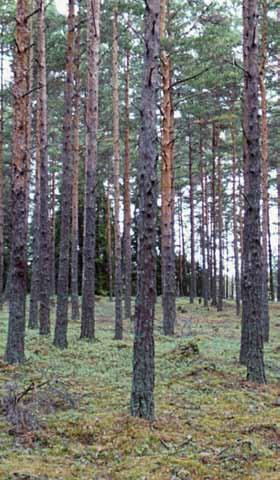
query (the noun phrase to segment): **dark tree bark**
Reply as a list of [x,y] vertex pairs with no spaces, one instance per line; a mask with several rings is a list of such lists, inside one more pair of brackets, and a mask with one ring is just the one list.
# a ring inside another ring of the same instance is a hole
[[83,284],[81,338],[85,338],[89,340],[93,340],[95,335],[95,273],[96,215],[95,211],[96,205],[96,182],[97,148],[98,114],[98,76],[100,33],[100,0],[88,0],[87,37],[88,66],[87,89],[86,128],[86,186],[84,219],[84,239],[83,262]]
[[40,195],[41,176],[40,172],[41,168],[40,134],[40,113],[39,104],[37,104],[36,117],[36,153],[35,158],[36,162],[35,187],[35,198],[33,218],[33,231],[32,254],[32,271],[30,295],[29,318],[28,327],[31,329],[37,329],[39,325],[39,308],[40,286],[40,260],[39,256],[40,248],[40,201],[41,193]]
[[26,224],[27,206],[26,193],[27,195],[28,161],[28,97],[26,93],[28,89],[28,50],[30,39],[28,24],[28,0],[17,0],[16,9],[16,43],[14,67],[14,84],[13,89],[14,105],[12,158],[12,183],[11,188],[12,212],[12,238],[11,261],[11,277],[9,305],[9,318],[8,335],[5,356],[5,360],[11,364],[24,362],[25,312],[26,276],[26,256],[27,234]]
[[40,163],[40,230],[39,234],[40,238],[40,272],[39,276],[40,280],[39,324],[39,329],[40,335],[50,335],[50,272],[49,268],[50,246],[49,218],[48,201],[48,148],[47,125],[47,91],[46,68],[45,22],[45,0],[39,0],[38,35],[38,88],[38,102],[40,121]]
[[208,290],[209,286],[208,267],[206,264],[207,257],[206,244],[207,239],[206,238],[206,173],[204,153],[203,138],[203,133],[201,123],[200,126],[200,174],[201,196],[201,243],[202,265],[202,295],[204,306],[208,308],[208,297],[209,293]]
[[191,271],[190,294],[190,304],[194,303],[194,300],[196,296],[196,275],[195,252],[195,226],[194,203],[194,190],[193,167],[193,153],[192,140],[191,125],[189,125],[189,192],[190,214],[190,223],[191,245]]
[[[161,69],[163,96],[162,103],[162,113],[163,117],[162,124],[161,153],[161,267],[162,289],[163,323],[163,331],[165,335],[174,335],[174,331],[176,318],[176,290],[175,267],[174,230],[174,156],[173,152],[174,142],[174,114],[172,92],[172,67],[170,54],[162,47],[160,58],[161,60]],[[160,5],[160,37],[163,41],[167,31],[166,24],[168,20],[168,0],[161,0]]]
[[280,302],[280,166],[278,167],[277,168],[277,201],[278,221],[278,235],[277,233],[278,241],[278,245],[277,266],[277,301]]
[[269,341],[269,317],[268,294],[268,244],[269,200],[269,158],[268,133],[267,110],[267,100],[265,75],[266,75],[267,54],[268,16],[267,18],[268,9],[267,0],[262,0],[261,4],[262,8],[262,38],[260,50],[261,61],[260,59],[259,86],[260,86],[262,119],[261,124],[261,149],[262,171],[262,252],[263,274],[263,307],[262,311],[263,315],[264,340],[265,342]]
[[234,127],[232,127],[232,157],[233,179],[233,191],[232,195],[233,215],[233,245],[234,253],[235,285],[235,293],[236,313],[238,317],[240,314],[240,278],[239,259],[238,242],[238,238],[237,201],[237,164],[236,141],[236,133]]
[[216,169],[217,153],[219,145],[219,127],[214,121],[213,125],[212,138],[212,167],[211,190],[212,197],[211,212],[211,228],[212,246],[211,259],[212,269],[211,288],[212,306],[217,306],[217,242],[217,211],[216,213],[217,207],[216,203],[217,198],[216,177]]
[[120,142],[119,119],[119,87],[118,64],[119,47],[118,40],[118,13],[116,9],[114,9],[113,16],[113,24],[112,28],[113,34],[112,57],[112,73],[113,95],[113,127],[114,161],[114,209],[115,217],[114,221],[115,271],[115,339],[119,340],[122,339],[123,333],[122,308],[122,275],[121,252],[120,218]]
[[223,257],[224,253],[223,236],[223,198],[222,175],[221,156],[222,155],[218,154],[217,161],[217,176],[218,212],[218,238],[219,260],[219,286],[218,293],[217,310],[222,312],[223,308],[224,288],[224,266]]
[[73,91],[74,51],[75,6],[75,0],[68,0],[68,23],[67,44],[66,67],[65,104],[65,110],[63,126],[62,178],[61,197],[61,214],[59,266],[57,289],[57,300],[56,319],[54,345],[62,349],[67,348],[68,308],[69,280],[69,255],[71,232],[71,210],[72,188],[73,156],[73,151],[72,134],[73,128],[72,113]]
[[107,246],[108,268],[108,274],[109,294],[109,298],[111,302],[113,299],[113,279],[112,256],[112,236],[111,215],[111,211],[110,188],[110,180],[108,180],[108,186],[106,198],[106,224]]
[[245,73],[246,80],[244,90],[245,100],[244,105],[247,110],[245,114],[247,118],[244,124],[244,134],[245,156],[247,164],[245,170],[246,179],[245,184],[245,208],[243,242],[243,250],[244,264],[242,284],[243,300],[243,322],[248,331],[245,355],[247,368],[247,380],[258,383],[266,383],[263,355],[263,327],[262,322],[263,274],[260,225],[261,171],[260,136],[258,112],[258,84],[259,80],[258,59],[258,0],[243,0],[244,36],[244,48],[245,64],[248,69]]
[[130,120],[129,116],[130,104],[129,92],[130,84],[130,52],[127,48],[126,57],[125,88],[125,154],[124,177],[124,265],[125,287],[125,317],[131,319],[131,271],[132,267],[131,250],[131,215],[130,182],[131,169],[130,146]]
[[4,212],[3,201],[4,189],[3,167],[4,159],[4,148],[3,150],[4,142],[4,47],[3,30],[3,26],[1,29],[1,35],[0,39],[1,43],[0,49],[0,309],[3,305],[4,273]]
[[[75,44],[74,67],[74,96],[73,105],[74,109],[73,126],[73,153],[74,157],[73,164],[72,199],[72,227],[71,250],[71,307],[72,320],[77,320],[79,317],[79,303],[78,280],[78,267],[79,245],[79,217],[78,213],[79,185],[79,170],[80,148],[79,134],[80,120],[80,91],[81,87],[80,72],[80,26],[78,25],[75,32]],[[79,23],[80,17],[79,12],[77,16],[78,23]]]
[[50,294],[53,298],[56,293],[56,243],[55,239],[56,235],[56,161],[54,156],[52,161],[51,184],[51,207],[50,230]]
[[157,136],[156,115],[157,101],[156,94],[158,83],[159,33],[160,13],[160,0],[145,0],[145,12],[144,33],[145,43],[141,103],[140,109],[141,123],[139,143],[138,178],[139,198],[137,276],[137,293],[135,315],[135,333],[133,359],[133,375],[131,401],[131,415],[145,418],[150,420],[154,418],[154,339],[153,332],[156,296],[156,229],[157,207]]

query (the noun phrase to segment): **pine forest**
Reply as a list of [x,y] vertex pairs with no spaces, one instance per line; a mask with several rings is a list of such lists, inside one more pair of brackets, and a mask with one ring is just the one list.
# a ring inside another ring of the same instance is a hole
[[0,480],[280,480],[280,0],[0,0]]

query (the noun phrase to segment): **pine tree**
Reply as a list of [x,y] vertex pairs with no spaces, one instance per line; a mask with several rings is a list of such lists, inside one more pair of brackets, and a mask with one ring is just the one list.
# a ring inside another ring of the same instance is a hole
[[87,23],[87,49],[88,61],[87,84],[86,132],[86,169],[85,192],[84,221],[84,239],[83,262],[82,312],[81,337],[89,340],[93,340],[95,335],[95,314],[94,310],[95,296],[95,253],[96,235],[95,231],[96,223],[96,190],[97,182],[96,178],[97,156],[98,105],[98,89],[99,85],[98,72],[99,58],[100,36],[100,0],[88,0]]
[[140,113],[141,119],[139,146],[138,175],[139,201],[138,228],[137,279],[137,291],[135,315],[135,334],[133,356],[133,374],[131,400],[131,415],[150,419],[154,419],[154,339],[153,334],[156,294],[156,234],[157,190],[157,139],[156,116],[157,101],[156,94],[158,82],[157,72],[158,68],[159,46],[160,0],[145,0],[144,41],[144,59]]
[[28,0],[17,0],[16,9],[16,46],[14,68],[14,81],[13,92],[14,102],[12,158],[12,183],[11,187],[12,211],[12,235],[11,258],[11,276],[9,306],[9,323],[5,359],[9,363],[20,363],[24,361],[25,312],[26,278],[26,256],[27,234],[26,224],[27,208],[26,188],[28,175],[28,122],[29,118],[28,111],[28,75],[29,71],[28,58],[28,50],[30,42],[30,37],[28,25]]
[[70,255],[69,251],[70,247],[71,217],[72,182],[73,160],[73,140],[72,136],[73,130],[72,112],[73,90],[74,54],[75,7],[75,0],[68,0],[68,22],[67,45],[66,68],[66,78],[64,99],[65,103],[65,112],[63,124],[62,180],[61,195],[61,215],[60,238],[59,269],[57,287],[57,303],[54,345],[62,349],[68,346],[67,336],[68,320],[68,304],[69,282],[69,259]]

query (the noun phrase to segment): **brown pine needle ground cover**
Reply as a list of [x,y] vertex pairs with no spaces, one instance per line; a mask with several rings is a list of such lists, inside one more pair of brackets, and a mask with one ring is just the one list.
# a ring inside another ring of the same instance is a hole
[[177,303],[178,312],[177,335],[175,339],[165,338],[161,335],[160,321],[161,317],[160,299],[157,306],[156,345],[157,380],[155,395],[157,420],[151,424],[129,417],[132,346],[131,326],[125,322],[125,340],[118,342],[113,340],[113,304],[102,298],[97,305],[97,341],[92,344],[79,341],[79,323],[70,323],[69,350],[61,352],[52,347],[52,339],[39,339],[34,332],[27,332],[27,361],[23,367],[11,367],[2,363],[7,324],[7,310],[1,314],[0,390],[1,396],[0,431],[0,479],[9,480],[110,480],[126,479],[131,480],[280,480],[280,306],[271,306],[272,328],[271,343],[266,346],[266,359],[268,386],[260,387],[244,382],[245,370],[238,365],[239,334],[239,320],[235,317],[233,304],[227,304],[224,312],[219,314],[213,309],[208,311],[198,304],[190,306],[187,300],[179,299]]

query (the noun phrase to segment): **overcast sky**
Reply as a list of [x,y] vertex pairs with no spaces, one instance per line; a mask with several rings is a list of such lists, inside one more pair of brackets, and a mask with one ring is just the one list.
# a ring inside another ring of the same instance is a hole
[[67,12],[67,7],[68,3],[67,0],[55,0],[56,6],[59,12],[63,14],[66,14]]

